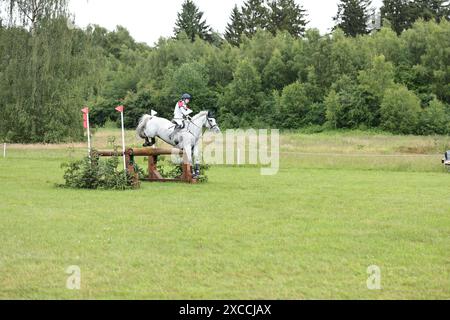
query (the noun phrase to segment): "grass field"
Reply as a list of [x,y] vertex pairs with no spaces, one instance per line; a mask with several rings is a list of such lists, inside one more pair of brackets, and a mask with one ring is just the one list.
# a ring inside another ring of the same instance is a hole
[[[63,182],[61,163],[84,155],[83,145],[36,146],[10,145],[6,159],[0,158],[0,299],[330,299],[450,299],[450,176],[440,164],[443,152],[450,147],[450,137],[404,137],[354,132],[311,134],[284,133],[281,143],[281,168],[277,176],[261,176],[259,168],[216,166],[209,169],[209,183],[198,185],[166,184],[144,184],[140,190],[120,192],[58,189],[54,184]],[[73,264],[81,268],[81,290],[66,290],[66,269]],[[368,278],[367,267],[377,265],[381,270],[381,290],[368,290],[366,282]],[[93,140],[98,148],[107,146],[108,137],[121,135],[118,131],[100,130]],[[138,145],[133,132],[127,132],[127,145]]]

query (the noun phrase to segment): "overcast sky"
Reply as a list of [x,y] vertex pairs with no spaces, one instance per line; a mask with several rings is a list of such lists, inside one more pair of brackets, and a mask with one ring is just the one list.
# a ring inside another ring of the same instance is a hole
[[[152,46],[160,37],[169,37],[173,35],[173,30],[177,15],[181,8],[182,0],[70,0],[70,10],[75,16],[76,25],[83,28],[90,24],[98,24],[112,31],[118,24],[127,28],[135,39],[139,42],[145,42]],[[296,0],[308,11],[309,28],[317,28],[323,33],[328,32],[333,25],[332,17],[336,15],[338,0]],[[193,0],[204,14],[207,22],[216,31],[223,33],[228,22],[231,11],[236,3],[240,7],[245,0]],[[383,0],[372,0],[373,6],[379,7]]]

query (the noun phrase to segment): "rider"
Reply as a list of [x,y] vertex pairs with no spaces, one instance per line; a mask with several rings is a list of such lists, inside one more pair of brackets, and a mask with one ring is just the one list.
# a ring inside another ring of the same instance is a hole
[[192,113],[192,111],[188,105],[192,101],[192,97],[190,94],[186,93],[184,94],[183,94],[180,101],[178,101],[175,107],[174,112],[174,118],[172,122],[176,125],[175,126],[174,130],[170,136],[171,140],[175,135],[177,133],[181,130],[184,129],[185,125],[184,120],[186,120],[187,116]]

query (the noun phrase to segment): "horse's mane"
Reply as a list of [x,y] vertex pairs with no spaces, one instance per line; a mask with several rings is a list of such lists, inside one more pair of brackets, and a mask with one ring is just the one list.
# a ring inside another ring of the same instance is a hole
[[208,111],[203,111],[199,113],[193,117],[191,118],[194,120],[195,120],[208,114]]

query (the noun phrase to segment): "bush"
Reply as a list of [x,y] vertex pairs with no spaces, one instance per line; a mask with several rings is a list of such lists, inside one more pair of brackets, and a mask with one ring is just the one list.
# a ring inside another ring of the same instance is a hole
[[117,156],[102,160],[97,156],[92,156],[92,158],[87,157],[82,160],[72,162],[63,164],[62,167],[66,169],[64,176],[65,184],[59,186],[61,187],[79,189],[92,189],[115,190],[125,190],[133,188],[132,177],[124,172],[117,169],[119,163],[119,159]]
[[410,134],[415,132],[418,124],[420,111],[421,111],[420,100],[415,94],[402,85],[396,88],[388,89],[385,94],[382,102],[380,111],[381,115],[381,127],[385,130],[395,133],[406,134]]
[[423,135],[440,134],[445,134],[449,132],[448,129],[449,129],[448,124],[450,120],[446,110],[445,106],[440,100],[435,99],[431,101],[429,106],[421,112],[420,123],[418,129],[418,133]]

